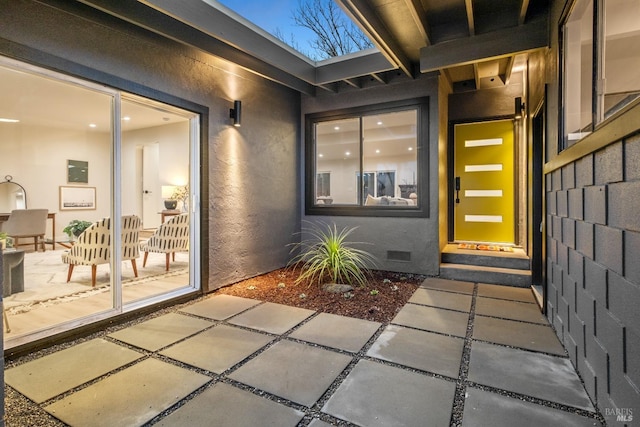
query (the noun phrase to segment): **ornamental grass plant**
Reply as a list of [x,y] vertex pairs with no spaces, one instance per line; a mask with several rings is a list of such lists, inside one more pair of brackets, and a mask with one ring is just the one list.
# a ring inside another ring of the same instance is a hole
[[331,225],[323,223],[312,224],[300,233],[309,237],[298,243],[293,244],[290,253],[298,252],[288,264],[301,268],[301,272],[295,282],[297,284],[307,282],[311,284],[315,283],[322,284],[329,282],[341,284],[364,286],[367,282],[368,269],[375,266],[377,261],[375,257],[367,251],[353,247],[364,242],[350,242],[346,240],[358,227],[348,227],[338,230],[336,224]]

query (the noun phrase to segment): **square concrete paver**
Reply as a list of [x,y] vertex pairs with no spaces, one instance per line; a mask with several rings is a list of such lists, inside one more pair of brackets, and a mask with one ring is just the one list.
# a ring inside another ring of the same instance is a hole
[[36,402],[40,403],[134,361],[142,357],[142,354],[102,339],[94,339],[43,357],[7,370],[5,372],[5,382],[29,398]]
[[322,411],[355,424],[370,427],[407,426],[449,426],[455,389],[454,383],[365,360],[360,360],[323,407]]
[[479,342],[472,342],[469,372],[469,380],[473,382],[579,408],[591,411],[595,410],[586,392],[569,359]]
[[174,313],[169,313],[110,334],[109,336],[116,339],[141,348],[151,351],[156,351],[207,328],[212,326],[212,322],[205,320],[191,317]]
[[455,311],[441,309],[408,303],[400,311],[392,321],[392,323],[424,330],[437,332],[464,337],[466,334],[469,314]]
[[422,288],[418,288],[409,300],[412,303],[448,309],[460,311],[469,312],[471,307],[472,297],[473,296]]
[[315,311],[273,303],[264,303],[245,312],[229,320],[230,323],[241,326],[276,334],[282,334],[291,329],[312,315]]
[[321,313],[303,325],[291,334],[290,337],[322,345],[352,352],[358,352],[369,340],[375,333],[381,325],[381,323],[330,314],[326,313]]
[[309,425],[309,427],[331,427],[332,425],[323,421],[319,419],[314,419]]
[[475,316],[474,323],[473,338],[476,339],[486,341],[548,353],[564,355],[565,351],[562,345],[553,331],[549,326],[493,318],[481,316]]
[[530,322],[548,325],[547,320],[541,312],[537,304],[527,303],[515,301],[478,297],[476,301],[476,315],[483,315]]
[[193,366],[217,373],[222,373],[272,341],[273,337],[262,334],[224,325],[218,325],[213,328],[198,334],[162,351],[161,354]]
[[289,341],[280,341],[229,375],[230,378],[309,407],[318,400],[336,378],[352,360],[348,356],[308,345],[301,344]]
[[64,398],[44,408],[48,412],[69,425],[90,427],[141,426],[212,379],[209,377],[153,359],[147,359],[121,371]]
[[304,413],[224,383],[218,383],[204,391],[154,426],[179,427],[211,427],[268,426],[295,427],[302,418]]
[[373,357],[414,368],[455,378],[459,375],[460,366],[464,342],[462,338],[449,337],[437,334],[402,327],[393,325],[389,325],[373,344],[367,355]]
[[191,314],[216,320],[224,320],[261,303],[257,300],[221,294],[190,305],[181,309],[180,311]]
[[514,426],[525,427],[555,426],[572,427],[588,427],[601,426],[601,423],[594,419],[552,408],[473,388],[467,388],[467,396],[464,407],[463,427],[510,427]]
[[536,303],[536,300],[531,289],[529,288],[521,288],[509,286],[488,284],[478,284],[478,296],[495,298],[532,303]]
[[458,293],[473,294],[474,284],[470,282],[461,281],[444,279],[438,278],[427,278],[421,285],[422,288],[426,288],[439,290]]

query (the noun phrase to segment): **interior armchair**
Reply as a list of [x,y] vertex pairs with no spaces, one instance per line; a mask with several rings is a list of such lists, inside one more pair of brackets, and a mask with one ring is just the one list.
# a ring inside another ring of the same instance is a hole
[[[110,243],[110,230],[111,222],[110,218],[105,218],[90,226],[80,235],[75,243],[69,251],[65,251],[62,255],[62,262],[69,264],[67,284],[71,279],[75,265],[87,265],[91,266],[92,287],[95,287],[96,281],[96,277],[97,265],[109,263],[111,254]],[[141,227],[141,221],[139,217],[133,215],[122,217],[122,231],[121,235],[122,249],[122,260],[131,260],[132,267],[135,277],[138,277],[136,260],[139,256],[139,231]]]
[[13,239],[15,247],[19,246],[19,239],[24,238],[33,238],[35,251],[38,251],[38,246],[40,243],[43,253],[45,250],[45,243],[44,238],[46,230],[46,222],[48,213],[48,209],[18,209],[12,211],[7,221],[0,225],[2,231]]
[[147,266],[146,265],[149,252],[160,253],[165,253],[165,269],[169,272],[170,258],[171,254],[175,262],[175,252],[188,250],[189,240],[189,213],[172,216],[168,221],[160,225],[153,234],[147,241],[140,244],[140,250],[144,252],[143,267]]

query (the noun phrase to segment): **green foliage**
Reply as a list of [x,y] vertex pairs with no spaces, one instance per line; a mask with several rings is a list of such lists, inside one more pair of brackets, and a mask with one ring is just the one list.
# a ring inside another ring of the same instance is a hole
[[356,228],[344,228],[339,232],[336,225],[321,224],[314,224],[302,232],[309,234],[309,238],[293,245],[291,252],[300,251],[289,263],[302,268],[302,270],[295,283],[307,282],[320,284],[330,280],[334,283],[365,286],[366,282],[366,274],[368,267],[376,265],[376,260],[373,255],[361,249],[352,247],[356,242],[347,242],[347,238]]
[[64,233],[68,235],[70,239],[77,237],[87,228],[93,224],[92,222],[80,220],[72,220],[63,230]]
[[374,296],[377,295],[378,295],[379,291],[376,289],[374,289],[370,291],[370,295]]
[[7,238],[8,237],[7,233],[3,232],[0,232],[0,240],[3,240]]

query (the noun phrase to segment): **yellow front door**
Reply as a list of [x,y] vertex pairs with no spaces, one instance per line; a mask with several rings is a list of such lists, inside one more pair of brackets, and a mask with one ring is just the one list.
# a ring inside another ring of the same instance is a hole
[[496,121],[456,125],[454,130],[455,134],[454,166],[455,178],[454,186],[456,193],[454,200],[455,220],[454,227],[454,237],[458,241],[513,243],[515,234],[514,213],[515,209],[514,196],[514,129],[512,120]]

